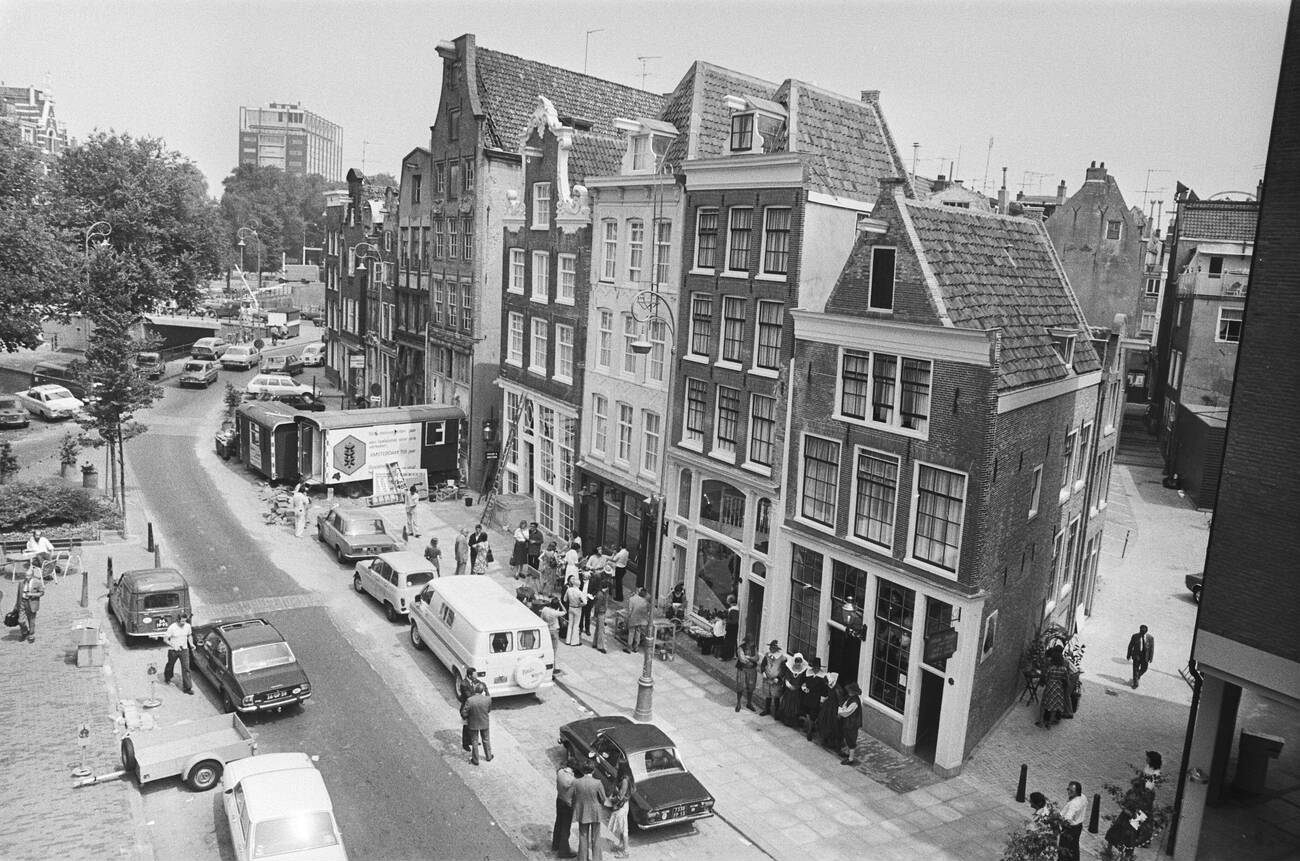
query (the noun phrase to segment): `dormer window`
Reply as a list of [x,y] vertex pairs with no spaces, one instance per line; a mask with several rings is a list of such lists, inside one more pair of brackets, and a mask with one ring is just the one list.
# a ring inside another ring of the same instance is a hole
[[631,138],[632,171],[652,170],[654,166],[653,154],[651,148],[651,134],[635,135]]
[[788,117],[787,109],[779,103],[754,97],[729,96],[725,97],[725,105],[732,111],[729,149],[731,153],[758,153],[774,151],[773,142],[779,135]]
[[1076,331],[1068,329],[1049,329],[1048,332],[1052,340],[1053,346],[1059,358],[1068,366],[1072,366],[1077,335]]
[[731,128],[730,150],[734,152],[750,152],[753,148],[753,136],[755,116],[753,112],[733,114]]
[[671,143],[677,134],[676,128],[668,123],[649,118],[624,119],[620,118],[613,121],[614,126],[628,134],[628,146],[623,159],[622,170],[626,173],[656,173],[659,169]]

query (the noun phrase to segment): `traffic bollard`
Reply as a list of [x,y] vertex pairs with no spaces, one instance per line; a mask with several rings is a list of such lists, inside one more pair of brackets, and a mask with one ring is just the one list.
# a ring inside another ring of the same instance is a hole
[[1015,797],[1016,801],[1021,803],[1025,802],[1026,798],[1027,770],[1027,764],[1021,764],[1018,785]]
[[154,531],[152,522],[147,523],[147,542],[146,549],[151,552],[155,549],[154,536]]
[[161,542],[153,544],[154,562],[154,568],[162,568],[161,559]]
[[88,570],[82,570],[82,587],[80,605],[83,608],[87,608],[89,603],[89,574]]
[[111,589],[113,581],[113,561],[111,555],[107,559],[106,589]]
[[1099,830],[1099,821],[1101,798],[1100,793],[1095,793],[1093,797],[1088,831],[1092,834],[1097,834]]

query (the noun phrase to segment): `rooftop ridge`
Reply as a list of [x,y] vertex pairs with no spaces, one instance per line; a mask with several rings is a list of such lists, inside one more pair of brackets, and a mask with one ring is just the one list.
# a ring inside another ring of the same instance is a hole
[[509,58],[522,62],[547,66],[574,76],[622,88],[634,93],[664,98],[668,93],[658,92],[639,88],[606,78],[602,78],[588,73],[575,71],[567,67],[546,62],[476,45],[475,49],[477,53],[486,53]]

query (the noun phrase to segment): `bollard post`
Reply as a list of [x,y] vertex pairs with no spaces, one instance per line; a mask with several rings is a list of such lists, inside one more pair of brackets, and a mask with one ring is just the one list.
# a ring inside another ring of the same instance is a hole
[[106,589],[111,589],[113,581],[113,561],[110,555],[107,560]]
[[161,559],[161,543],[159,542],[153,545],[154,561],[154,568],[162,568]]
[[154,531],[152,522],[147,523],[147,541],[146,550],[152,552],[154,549]]
[[1025,802],[1026,798],[1027,770],[1027,764],[1021,764],[1018,785],[1014,800],[1021,803]]
[[88,570],[82,570],[82,587],[80,605],[83,608],[87,608],[89,603],[89,574]]
[[1098,792],[1093,795],[1092,806],[1088,830],[1092,834],[1097,834],[1099,830],[1099,821],[1101,796]]

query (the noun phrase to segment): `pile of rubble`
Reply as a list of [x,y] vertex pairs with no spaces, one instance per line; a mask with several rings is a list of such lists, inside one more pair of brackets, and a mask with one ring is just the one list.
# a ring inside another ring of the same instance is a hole
[[263,519],[266,524],[271,525],[282,524],[293,525],[294,517],[292,506],[292,494],[288,489],[274,487],[264,483],[259,487],[258,496],[267,508],[263,513]]

